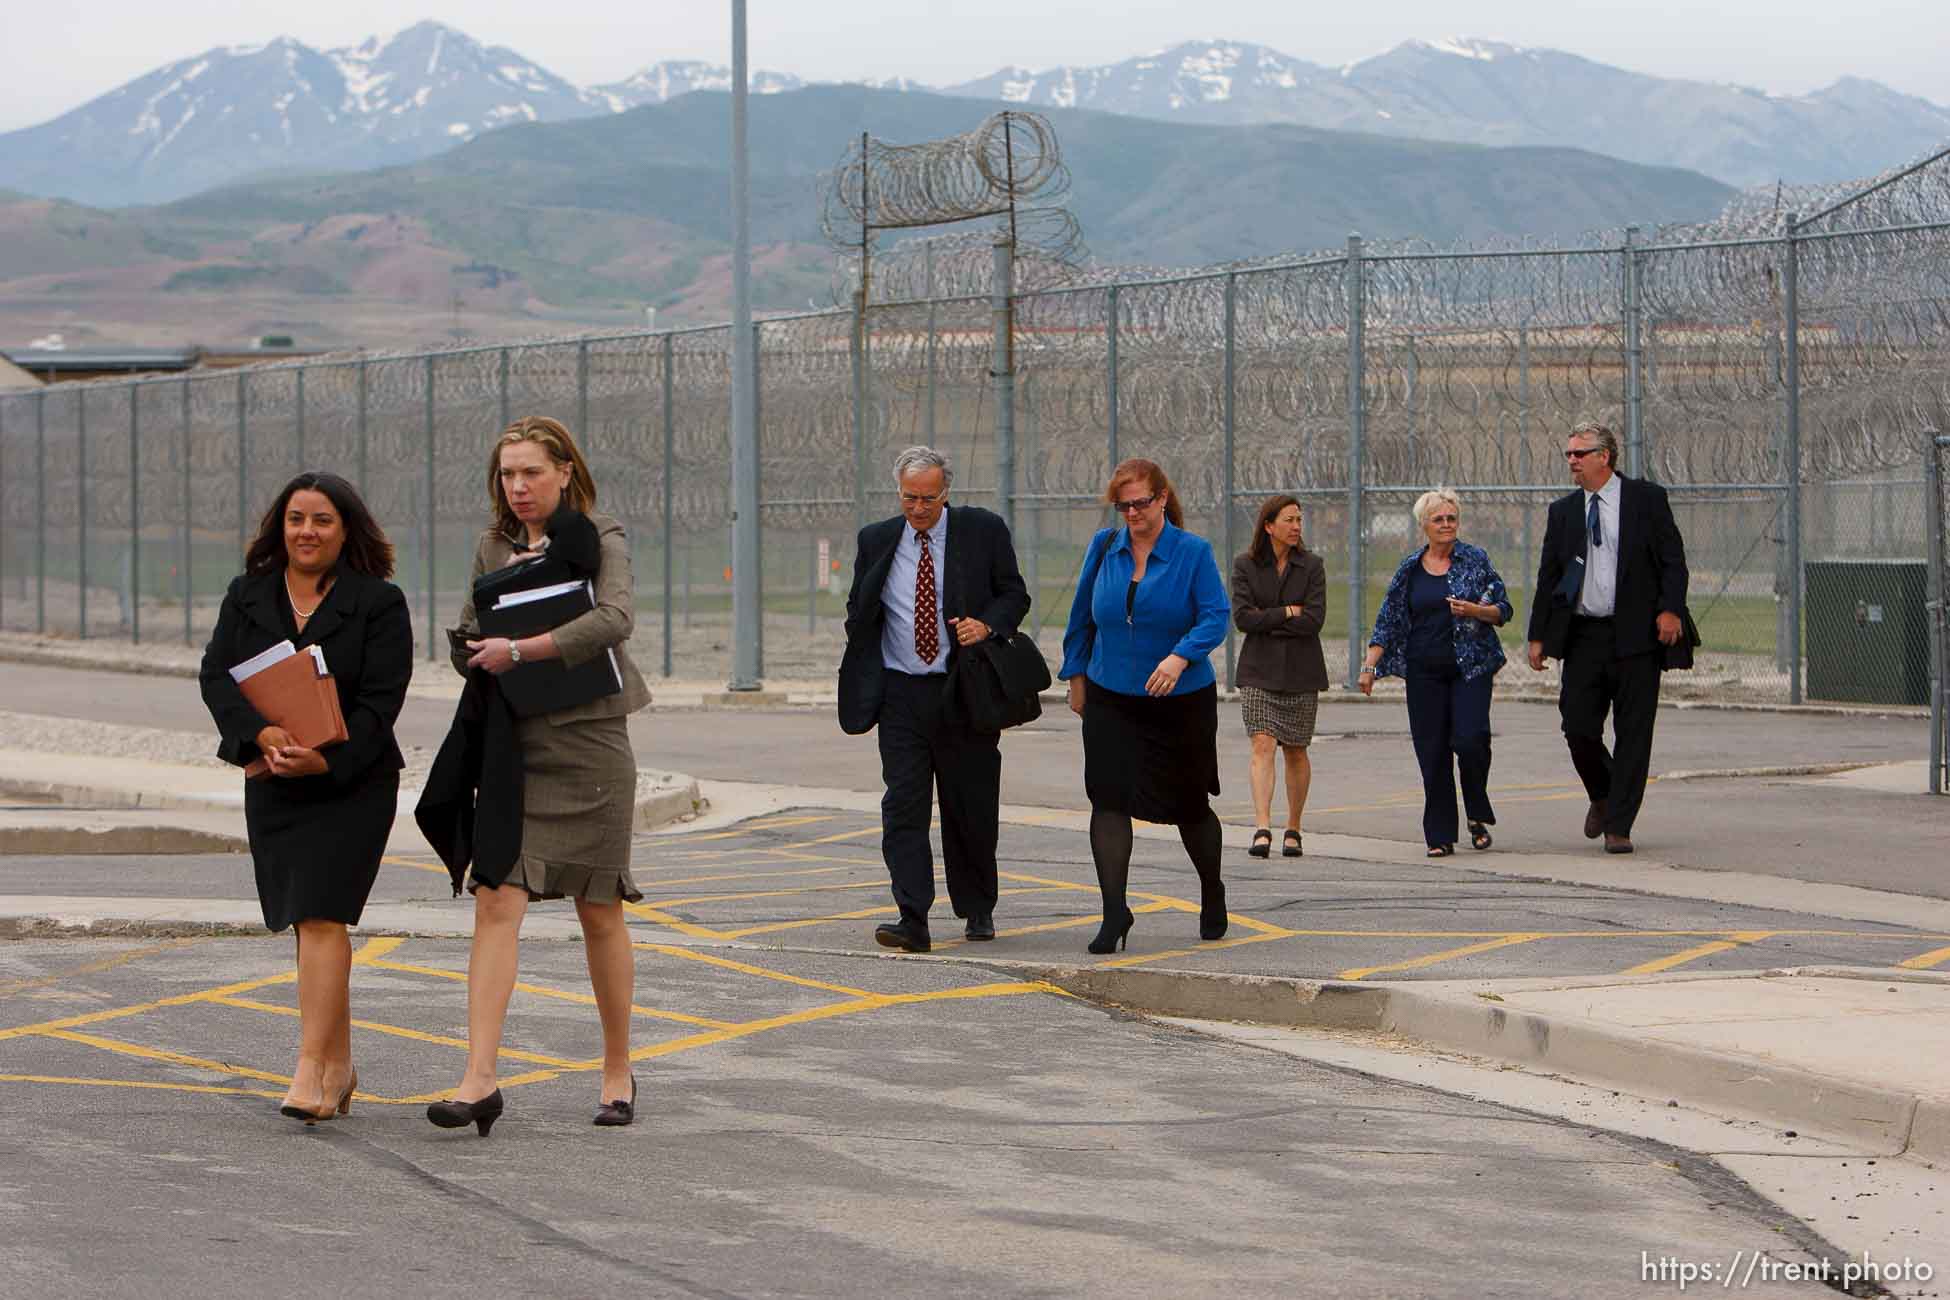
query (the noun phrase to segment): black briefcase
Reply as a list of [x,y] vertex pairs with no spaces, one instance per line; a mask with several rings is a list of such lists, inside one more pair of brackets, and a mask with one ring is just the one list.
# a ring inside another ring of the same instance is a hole
[[1048,666],[1033,638],[1019,631],[1007,638],[993,637],[960,650],[949,688],[958,719],[972,731],[991,734],[1038,719],[1042,712],[1040,694],[1051,682]]

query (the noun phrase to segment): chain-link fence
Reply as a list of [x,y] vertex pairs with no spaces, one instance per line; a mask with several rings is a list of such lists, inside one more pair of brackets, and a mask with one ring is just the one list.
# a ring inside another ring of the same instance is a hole
[[[1700,667],[1668,687],[1747,699],[1923,704],[1930,687],[1921,585],[1928,579],[1925,489],[1915,470],[1919,430],[1950,424],[1950,151],[1836,204],[1799,194],[1813,220],[1735,211],[1713,227],[1623,232],[1580,249],[1440,250],[1362,245],[1301,260],[1118,283],[1018,285],[1000,313],[977,258],[951,286],[959,296],[778,317],[756,324],[761,452],[761,662],[770,677],[824,677],[837,666],[856,529],[894,511],[891,455],[919,441],[952,454],[955,498],[1009,516],[1034,598],[1029,626],[1053,659],[1110,467],[1129,455],[1157,459],[1176,480],[1193,527],[1227,556],[1243,549],[1262,498],[1289,491],[1304,503],[1306,537],[1330,571],[1330,668],[1346,679],[1396,561],[1419,543],[1407,506],[1438,482],[1461,493],[1464,537],[1488,548],[1526,613],[1547,503],[1564,490],[1563,435],[1583,415],[1619,429],[1626,470],[1667,484],[1688,546]],[[315,361],[167,378],[71,385],[0,398],[0,625],[7,630],[200,642],[258,516],[299,468],[333,468],[359,483],[400,550],[400,580],[429,653],[457,608],[486,508],[486,448],[512,415],[551,413],[583,438],[605,508],[625,521],[635,549],[639,661],[688,678],[723,679],[731,665],[730,330],[722,328]]]

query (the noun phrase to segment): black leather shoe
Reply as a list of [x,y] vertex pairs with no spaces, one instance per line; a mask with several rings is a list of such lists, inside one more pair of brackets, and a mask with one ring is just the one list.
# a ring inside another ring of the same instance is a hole
[[1603,828],[1608,809],[1608,800],[1597,800],[1590,803],[1583,825],[1583,834],[1586,839],[1597,839],[1603,832]]
[[994,939],[996,934],[991,912],[982,912],[968,916],[965,935],[969,941],[986,941]]
[[609,1100],[602,1103],[596,1112],[593,1121],[594,1126],[630,1126],[634,1119],[634,1106],[637,1094],[637,1081],[632,1073],[630,1096],[628,1100]]
[[1632,842],[1628,836],[1607,832],[1604,836],[1604,851],[1609,854],[1628,854],[1633,853],[1634,849]]
[[931,940],[927,930],[907,922],[883,923],[876,928],[874,939],[882,946],[908,952],[925,953],[931,951]]

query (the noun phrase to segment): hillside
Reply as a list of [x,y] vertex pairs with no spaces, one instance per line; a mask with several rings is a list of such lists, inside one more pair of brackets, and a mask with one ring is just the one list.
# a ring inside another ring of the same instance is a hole
[[[273,179],[222,188],[162,207],[105,213],[42,198],[0,201],[0,337],[87,325],[104,334],[119,314],[131,323],[200,320],[247,332],[273,328],[319,342],[429,341],[428,335],[507,333],[637,322],[651,305],[670,323],[718,319],[728,313],[728,95],[699,93],[625,114],[497,130],[434,159],[373,172]],[[1708,217],[1733,191],[1697,173],[1638,166],[1575,150],[1482,148],[1281,126],[1228,127],[1167,124],[1078,110],[1051,111],[1075,180],[1070,204],[1100,261],[1192,265],[1336,245],[1353,229],[1375,239],[1418,236],[1442,243],[1518,234],[1575,238],[1585,229]],[[1003,104],[850,87],[819,87],[752,100],[753,230],[761,250],[754,285],[761,310],[827,301],[831,258],[818,236],[819,176],[861,131],[903,142],[964,132]],[[386,323],[383,304],[403,309],[397,324]]]

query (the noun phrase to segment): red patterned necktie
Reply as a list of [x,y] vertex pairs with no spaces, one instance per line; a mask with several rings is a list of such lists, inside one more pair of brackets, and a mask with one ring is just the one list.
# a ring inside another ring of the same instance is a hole
[[920,554],[917,570],[914,606],[914,642],[916,654],[923,664],[931,665],[939,654],[940,645],[936,603],[935,571],[926,533],[917,531]]

